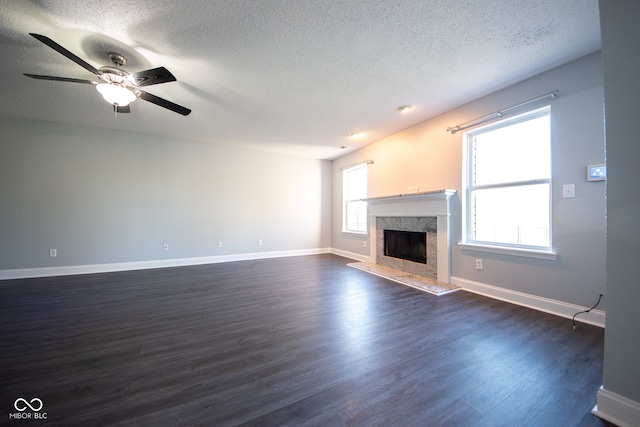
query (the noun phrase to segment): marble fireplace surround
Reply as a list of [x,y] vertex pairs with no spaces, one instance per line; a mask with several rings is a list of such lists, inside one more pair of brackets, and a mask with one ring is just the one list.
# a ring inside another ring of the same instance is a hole
[[[425,277],[445,283],[450,283],[450,204],[450,199],[457,191],[445,189],[418,193],[369,198],[364,199],[368,204],[369,215],[370,257],[371,262]],[[384,257],[382,231],[383,227],[408,231],[427,231],[427,246],[431,239],[436,239],[437,250],[427,250],[427,265]],[[437,261],[434,264],[434,254]]]

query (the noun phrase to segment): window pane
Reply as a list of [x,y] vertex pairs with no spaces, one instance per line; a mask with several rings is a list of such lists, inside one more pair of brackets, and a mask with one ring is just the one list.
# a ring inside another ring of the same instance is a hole
[[351,200],[366,198],[367,196],[367,167],[362,167],[352,170],[348,171],[348,199]]
[[525,181],[535,179],[550,178],[550,141],[549,114],[533,119],[475,135],[473,145],[474,155],[473,175],[472,185],[483,185],[510,182]]
[[471,193],[471,227],[473,234],[473,240],[477,241],[545,247],[549,247],[549,236],[550,210],[549,203],[550,197],[549,190],[550,184],[540,184],[505,188],[476,190]]
[[367,203],[359,199],[367,198],[367,165],[363,165],[349,169],[343,171],[343,200],[344,204],[343,219],[343,230],[346,231],[367,233]]
[[352,201],[346,203],[347,215],[346,213],[347,221],[347,230],[354,231],[366,232],[367,221],[366,220],[367,210],[367,206],[366,202],[360,201]]

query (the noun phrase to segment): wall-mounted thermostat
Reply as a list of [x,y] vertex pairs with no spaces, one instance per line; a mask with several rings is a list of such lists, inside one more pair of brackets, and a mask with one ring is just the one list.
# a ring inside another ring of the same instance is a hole
[[595,165],[589,165],[587,168],[587,181],[601,181],[606,180],[606,164],[597,164]]

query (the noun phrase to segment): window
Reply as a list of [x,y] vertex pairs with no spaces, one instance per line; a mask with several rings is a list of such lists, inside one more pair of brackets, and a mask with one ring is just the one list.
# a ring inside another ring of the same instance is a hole
[[540,109],[492,124],[466,133],[464,139],[464,181],[463,207],[466,219],[463,225],[465,243],[537,251],[551,251],[551,172],[550,107]]
[[347,232],[362,233],[367,233],[367,202],[360,200],[367,197],[367,165],[363,164],[349,168],[343,170],[343,231]]

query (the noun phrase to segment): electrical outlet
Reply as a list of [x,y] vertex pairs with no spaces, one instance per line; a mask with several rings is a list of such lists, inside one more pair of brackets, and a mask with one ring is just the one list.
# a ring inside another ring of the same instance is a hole
[[263,241],[262,239],[258,239],[258,245],[261,246],[263,245]]
[[164,244],[163,247],[163,251],[169,251],[169,244]]
[[50,249],[49,254],[50,257],[57,257],[57,249]]
[[367,241],[363,241],[363,247],[366,248],[367,246]]
[[218,248],[222,248],[223,247],[223,243],[224,242],[220,241],[218,243]]
[[481,259],[476,259],[476,269],[479,270],[483,270],[483,260]]

